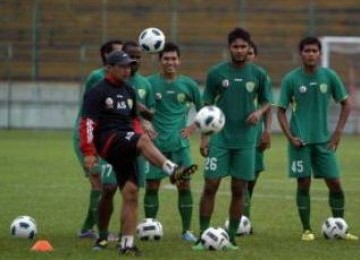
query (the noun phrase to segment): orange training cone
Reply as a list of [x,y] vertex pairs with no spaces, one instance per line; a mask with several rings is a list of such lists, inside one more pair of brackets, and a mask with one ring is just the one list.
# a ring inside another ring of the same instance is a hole
[[51,244],[46,240],[39,240],[32,246],[31,251],[44,252],[49,252],[53,251],[53,248]]

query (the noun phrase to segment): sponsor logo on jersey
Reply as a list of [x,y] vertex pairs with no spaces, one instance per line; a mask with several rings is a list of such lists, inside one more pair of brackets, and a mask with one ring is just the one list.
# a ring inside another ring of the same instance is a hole
[[245,86],[246,88],[249,93],[253,92],[255,87],[255,83],[251,81],[247,81],[249,82],[246,82]]
[[312,86],[317,85],[317,82],[310,82],[310,84],[308,85]]
[[167,89],[166,94],[170,95],[175,94],[175,91],[173,90],[168,90]]
[[328,87],[328,85],[324,83],[322,84],[320,84],[320,90],[322,94],[323,92],[323,94],[327,93]]
[[228,79],[224,79],[222,82],[222,87],[224,88],[228,88],[230,85],[230,83]]
[[185,94],[183,93],[178,93],[177,96],[178,103],[179,102],[181,103],[185,101]]
[[237,82],[242,82],[244,80],[241,78],[234,78],[234,81]]
[[133,100],[131,99],[127,99],[127,103],[129,108],[132,109],[133,107]]
[[307,91],[307,90],[306,86],[303,85],[299,87],[299,91],[301,94],[305,94]]
[[140,99],[144,99],[144,98],[146,94],[146,90],[144,89],[138,89],[138,94],[140,98]]
[[157,100],[161,100],[162,98],[162,96],[160,92],[157,92],[155,95],[155,99]]
[[118,101],[117,104],[117,109],[126,109],[126,105],[125,101]]
[[107,109],[115,108],[114,107],[114,101],[111,97],[107,97],[105,100],[105,105]]

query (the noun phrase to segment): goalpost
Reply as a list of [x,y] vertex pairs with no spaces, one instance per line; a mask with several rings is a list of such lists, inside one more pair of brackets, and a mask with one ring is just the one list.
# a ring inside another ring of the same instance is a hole
[[322,45],[322,50],[321,65],[324,67],[330,67],[339,72],[346,84],[351,94],[351,99],[353,106],[353,110],[350,116],[348,126],[353,129],[348,129],[348,132],[360,134],[360,110],[359,103],[360,97],[358,94],[357,87],[360,87],[360,37],[327,36],[320,38]]

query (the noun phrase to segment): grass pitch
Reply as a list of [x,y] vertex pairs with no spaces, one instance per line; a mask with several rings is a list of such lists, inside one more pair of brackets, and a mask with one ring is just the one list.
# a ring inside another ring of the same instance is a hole
[[[67,131],[0,131],[0,251],[0,259],[108,259],[112,257],[119,257],[114,245],[110,245],[109,249],[99,252],[91,251],[93,241],[77,239],[76,235],[84,219],[88,204],[89,186],[76,160],[72,149],[71,132]],[[240,250],[231,252],[193,252],[190,244],[180,239],[181,226],[177,208],[177,192],[167,181],[163,182],[160,195],[160,208],[158,217],[164,228],[164,238],[158,242],[136,242],[144,254],[144,259],[267,259],[359,259],[360,241],[329,241],[322,238],[320,232],[321,223],[330,215],[325,184],[320,180],[314,180],[311,191],[312,197],[312,225],[317,238],[314,242],[301,242],[301,227],[295,204],[295,182],[286,177],[286,140],[281,136],[273,136],[272,147],[266,154],[266,171],[261,174],[253,197],[251,219],[255,232],[254,236],[240,237],[237,240]],[[358,148],[359,136],[344,136],[338,154],[342,168],[342,181],[346,199],[346,219],[353,233],[360,234],[359,214],[360,210],[360,178],[359,174],[360,164]],[[16,239],[10,236],[9,227],[12,220],[18,215],[29,215],[35,218],[38,224],[39,232],[37,239],[48,239],[55,249],[52,253],[38,253],[29,251],[36,240],[26,240]],[[212,226],[222,226],[227,217],[229,198],[229,181],[224,179],[217,196],[215,210],[212,220]],[[198,233],[198,206],[202,183],[201,170],[193,179],[192,185],[194,196],[193,231]],[[112,217],[110,231],[117,232],[118,228],[119,209],[121,201],[117,194],[115,210]],[[201,165],[203,161],[198,152],[198,137],[192,138],[194,159]],[[143,217],[142,205],[139,216]]]

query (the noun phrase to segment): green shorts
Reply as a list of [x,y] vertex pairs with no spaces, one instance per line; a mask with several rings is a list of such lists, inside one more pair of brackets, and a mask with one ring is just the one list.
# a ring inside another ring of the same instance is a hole
[[205,159],[204,172],[204,177],[211,179],[218,179],[230,176],[234,178],[243,180],[247,181],[251,181],[255,179],[255,148],[224,148],[213,145],[209,147],[209,156]]
[[318,178],[333,179],[339,178],[339,165],[334,150],[328,148],[327,143],[309,144],[297,149],[290,142],[288,145],[288,158],[289,162],[288,169],[289,177],[298,178],[311,177],[313,171],[314,178]]
[[[193,164],[193,161],[191,155],[190,149],[188,146],[174,152],[163,152],[164,155],[170,160],[178,165],[182,166],[187,167]],[[148,173],[146,175],[146,180],[160,180],[169,176],[160,168],[150,165]]]
[[84,164],[84,157],[80,150],[79,145],[79,141],[74,139],[74,150],[77,158],[83,169],[85,176],[85,177],[89,177],[90,174],[101,174],[101,184],[106,185],[110,184],[117,185],[117,182],[115,173],[111,164],[108,163],[104,160],[100,158],[100,159],[96,167],[91,172],[86,170],[83,166]]
[[260,172],[264,171],[265,167],[264,169],[264,151],[261,151],[258,146],[255,150],[255,170],[256,174],[260,173]]

